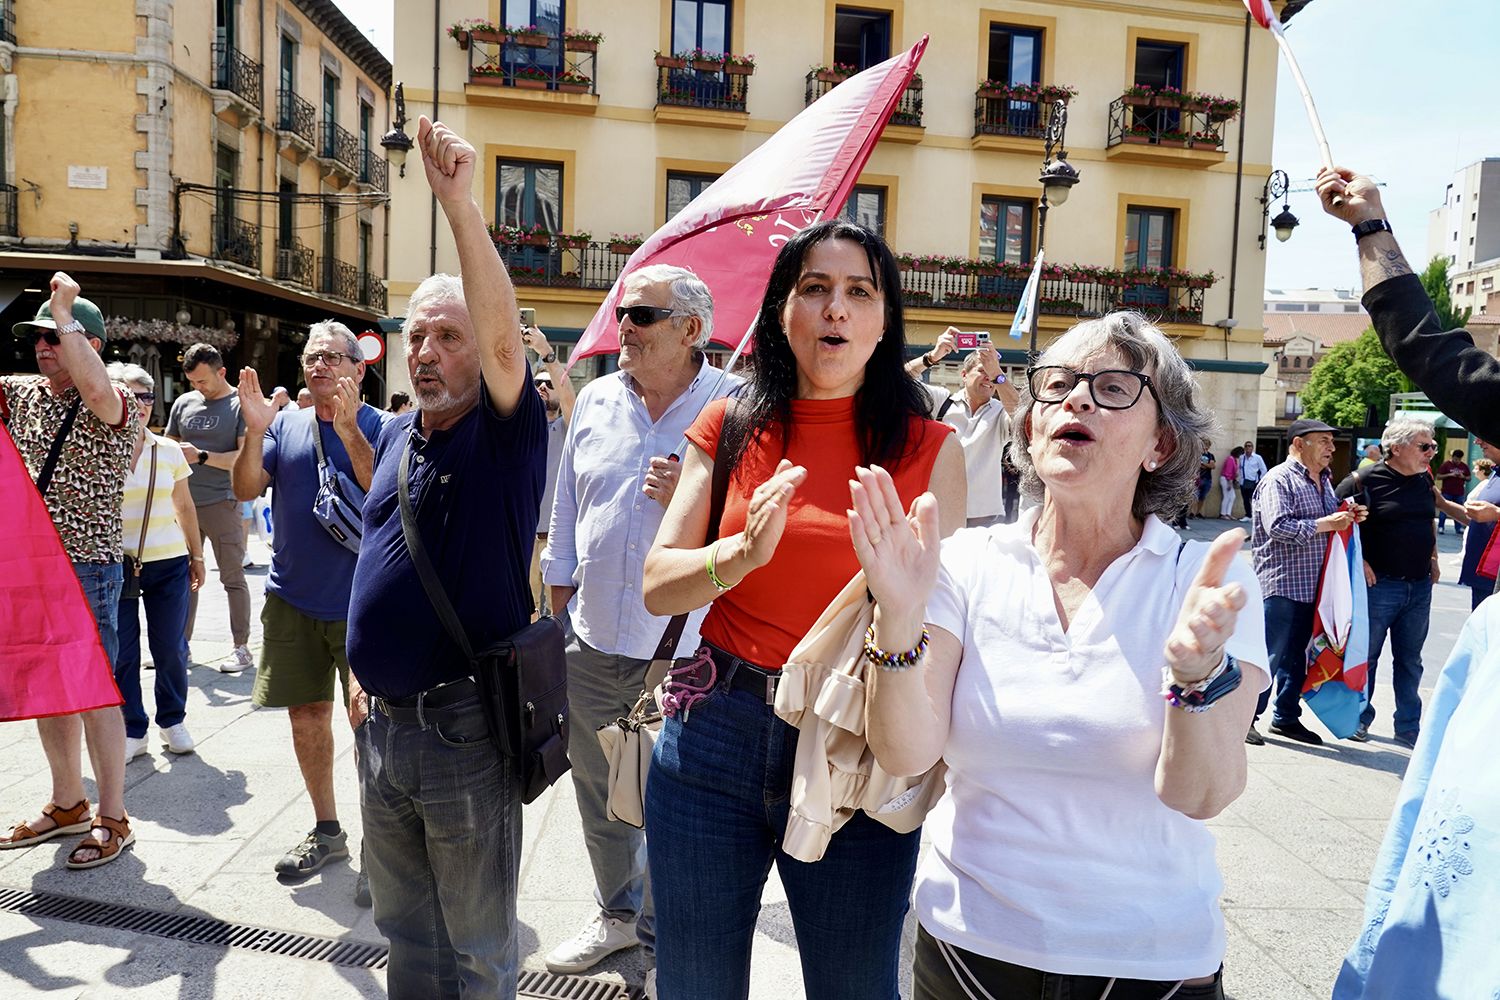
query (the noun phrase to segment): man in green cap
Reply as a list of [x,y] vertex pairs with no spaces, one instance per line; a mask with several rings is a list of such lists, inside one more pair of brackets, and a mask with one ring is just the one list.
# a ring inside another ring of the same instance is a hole
[[[123,389],[111,383],[100,355],[107,334],[101,312],[92,302],[78,297],[80,285],[59,271],[50,280],[51,299],[40,308],[34,320],[14,325],[13,334],[32,344],[40,376],[0,375],[0,393],[9,412],[7,427],[43,497],[95,617],[102,645],[113,666],[118,650],[117,611],[122,583],[122,508],[124,484],[133,456],[139,413]],[[22,848],[71,833],[86,833],[67,859],[68,868],[91,868],[111,862],[135,839],[124,807],[125,727],[120,708],[110,707],[68,716],[38,719],[37,725],[52,776],[52,798],[38,818],[19,823],[0,839],[0,849]],[[92,816],[82,782],[79,735],[85,736],[99,795],[99,810]]]

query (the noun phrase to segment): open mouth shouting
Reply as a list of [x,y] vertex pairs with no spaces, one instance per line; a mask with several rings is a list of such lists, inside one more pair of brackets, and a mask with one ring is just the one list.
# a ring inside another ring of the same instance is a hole
[[819,343],[830,348],[838,348],[848,343],[848,339],[837,333],[830,332],[824,335],[819,338]]
[[1091,432],[1080,422],[1073,421],[1060,426],[1052,435],[1053,439],[1066,446],[1078,446],[1092,443],[1095,439]]

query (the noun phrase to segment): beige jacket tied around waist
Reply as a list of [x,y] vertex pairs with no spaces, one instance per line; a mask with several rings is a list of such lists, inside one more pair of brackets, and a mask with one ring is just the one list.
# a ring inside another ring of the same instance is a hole
[[889,775],[878,766],[864,736],[868,694],[865,671],[872,668],[863,653],[864,634],[872,621],[874,605],[868,600],[865,579],[861,571],[837,595],[795,649],[783,668],[776,695],[775,714],[800,730],[791,786],[789,816],[782,847],[787,854],[806,863],[821,860],[832,835],[859,809],[901,834],[916,830],[944,792],[946,766],[941,760],[923,776],[906,778]]

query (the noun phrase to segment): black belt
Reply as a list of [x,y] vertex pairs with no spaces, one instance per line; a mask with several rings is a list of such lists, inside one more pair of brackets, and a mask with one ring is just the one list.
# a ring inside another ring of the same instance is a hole
[[717,669],[721,684],[726,684],[732,689],[748,691],[768,705],[774,705],[777,685],[782,674],[779,670],[773,671],[743,659],[705,642],[704,646],[708,649]]
[[371,696],[370,707],[398,723],[425,726],[432,722],[440,722],[452,718],[456,714],[450,710],[454,705],[477,696],[477,687],[471,678],[466,677],[398,699]]

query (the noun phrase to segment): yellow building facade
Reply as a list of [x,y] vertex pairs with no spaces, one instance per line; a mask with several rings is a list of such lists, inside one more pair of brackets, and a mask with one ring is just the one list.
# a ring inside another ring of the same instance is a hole
[[[700,190],[832,86],[845,66],[867,66],[931,36],[919,74],[862,173],[845,214],[878,227],[902,257],[909,342],[927,346],[947,326],[989,331],[1007,364],[1022,365],[1026,343],[1006,338],[1022,277],[1042,238],[1040,173],[1054,104],[1066,102],[1066,128],[1058,147],[1082,178],[1045,218],[1046,259],[1060,266],[1042,286],[1041,345],[1082,317],[1131,306],[1157,318],[1196,365],[1227,442],[1255,427],[1264,269],[1256,197],[1268,176],[1278,53],[1266,32],[1250,29],[1238,0],[975,0],[861,0],[856,4],[799,0],[464,0],[440,4],[416,0],[396,5],[395,76],[405,83],[409,115],[437,115],[473,142],[482,156],[475,190],[521,294],[553,341],[570,341],[592,316],[631,248],[617,237],[651,233]],[[392,314],[427,273],[457,270],[456,252],[418,171],[392,183]],[[608,368],[607,362],[575,368],[575,378]]]
[[[268,385],[299,385],[298,353],[308,325],[322,318],[339,318],[357,331],[376,328],[386,311],[388,168],[378,141],[389,124],[390,64],[329,0],[97,3],[80,0],[0,0],[0,308],[6,325],[34,312],[55,269],[72,273],[111,321],[110,359],[153,360],[166,382],[162,407],[183,387],[175,361],[184,345],[203,339],[223,348],[230,365],[254,365]],[[29,350],[0,361],[0,365],[24,370]]]

